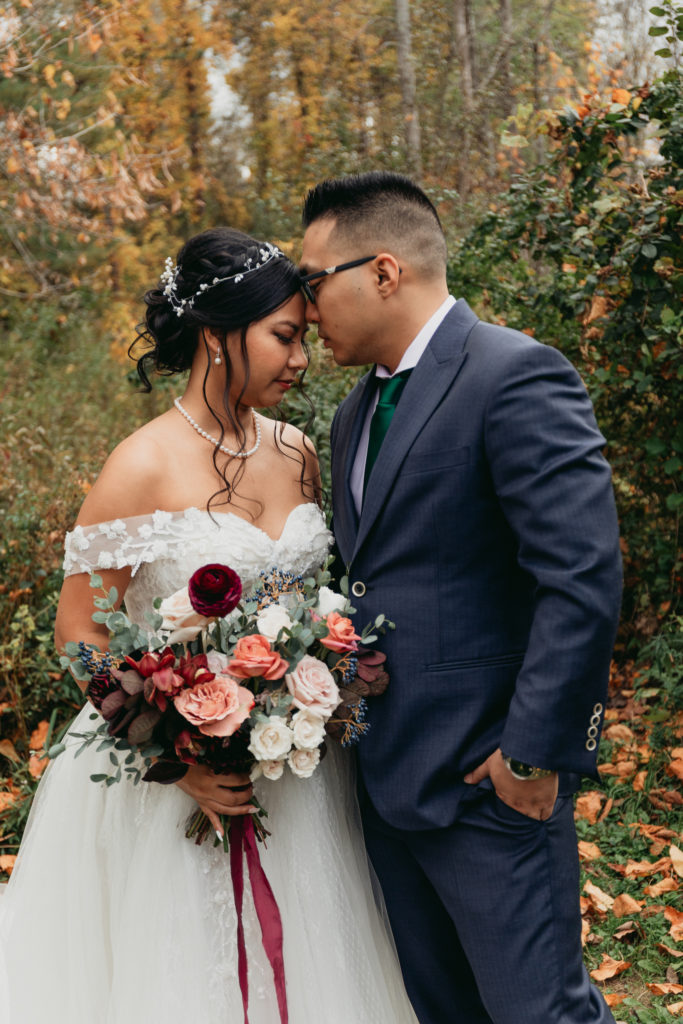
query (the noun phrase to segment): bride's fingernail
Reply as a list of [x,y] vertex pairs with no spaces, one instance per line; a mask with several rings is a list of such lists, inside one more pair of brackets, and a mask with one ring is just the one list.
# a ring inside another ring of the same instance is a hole
[[219,841],[222,841],[223,839],[223,833],[218,830],[216,830],[215,833]]

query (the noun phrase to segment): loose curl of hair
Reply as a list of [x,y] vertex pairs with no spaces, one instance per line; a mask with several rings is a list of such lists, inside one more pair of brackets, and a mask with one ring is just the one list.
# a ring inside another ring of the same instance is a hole
[[[185,304],[179,316],[161,285],[148,291],[143,298],[147,307],[144,323],[138,326],[136,337],[128,350],[135,361],[144,392],[151,392],[150,371],[165,376],[187,371],[192,365],[204,328],[208,328],[218,338],[225,367],[225,383],[222,415],[212,408],[205,391],[211,363],[208,358],[202,386],[205,403],[218,426],[219,436],[213,455],[214,465],[225,486],[209,497],[208,508],[223,495],[229,504],[237,494],[236,488],[245,468],[243,459],[238,459],[231,475],[219,464],[220,446],[225,436],[225,418],[239,440],[238,452],[246,450],[247,435],[235,412],[249,384],[250,372],[247,344],[247,330],[251,324],[268,316],[300,290],[300,273],[286,256],[275,256],[257,269],[245,274],[240,281],[230,280],[213,285],[214,277],[223,278],[243,272],[248,258],[257,259],[263,243],[239,231],[223,226],[202,232],[188,240],[178,252],[174,291],[177,299],[194,297],[193,305]],[[275,436],[276,444],[283,455],[301,463],[300,484],[304,497],[319,500],[316,480],[306,476],[306,455],[282,438],[286,421],[282,414],[278,414],[279,430]],[[245,373],[243,389],[231,405],[232,367],[226,344],[227,335],[238,332],[240,336],[240,351]],[[303,429],[305,435],[314,418],[314,407],[307,395],[301,391],[311,412]],[[304,436],[304,448],[312,454],[312,446]],[[137,358],[135,352],[142,343],[146,350]],[[302,388],[305,371],[300,376],[297,386]],[[202,283],[210,286],[206,291],[199,290]]]

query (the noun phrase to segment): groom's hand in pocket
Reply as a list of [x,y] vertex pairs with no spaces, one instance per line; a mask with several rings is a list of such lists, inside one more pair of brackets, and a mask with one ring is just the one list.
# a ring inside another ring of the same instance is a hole
[[463,778],[466,783],[475,784],[490,776],[495,792],[501,801],[518,812],[531,818],[545,821],[552,814],[558,794],[558,776],[556,772],[540,779],[519,780],[514,777],[504,762],[501,750],[497,749],[485,762]]

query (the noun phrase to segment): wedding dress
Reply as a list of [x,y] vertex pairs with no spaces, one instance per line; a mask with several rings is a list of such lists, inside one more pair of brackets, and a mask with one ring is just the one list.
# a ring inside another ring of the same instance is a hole
[[[244,1024],[237,969],[236,916],[227,854],[208,841],[199,847],[184,837],[184,824],[196,805],[179,787],[123,781],[110,787],[90,781],[90,774],[109,771],[109,754],[90,747],[77,757],[68,749],[49,765],[37,792],[15,869],[0,905],[0,1024],[188,1024]],[[272,837],[258,852],[280,909],[284,933],[284,961],[290,1024],[415,1024],[391,941],[373,891],[355,802],[350,755],[330,742],[328,755],[311,778],[302,781],[288,772],[278,782],[257,781],[256,792],[266,809]],[[190,575],[205,562],[225,562],[240,574],[246,594],[256,583],[259,573],[272,567],[307,575],[323,562],[331,539],[317,506],[303,503],[292,511],[278,540],[233,513],[163,512],[76,529],[67,536],[65,566],[67,573],[132,565],[133,576],[125,597],[128,614],[141,625],[154,597],[164,597],[186,585]],[[248,956],[250,1024],[280,1024],[272,972],[263,950],[258,923],[245,879],[244,923]],[[87,703],[71,727],[74,733],[92,728],[93,707]]]

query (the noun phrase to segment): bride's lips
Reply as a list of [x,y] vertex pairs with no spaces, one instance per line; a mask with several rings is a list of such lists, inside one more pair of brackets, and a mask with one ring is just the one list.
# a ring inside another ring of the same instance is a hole
[[279,379],[274,382],[280,386],[284,390],[288,390],[295,383],[296,377],[291,379]]

